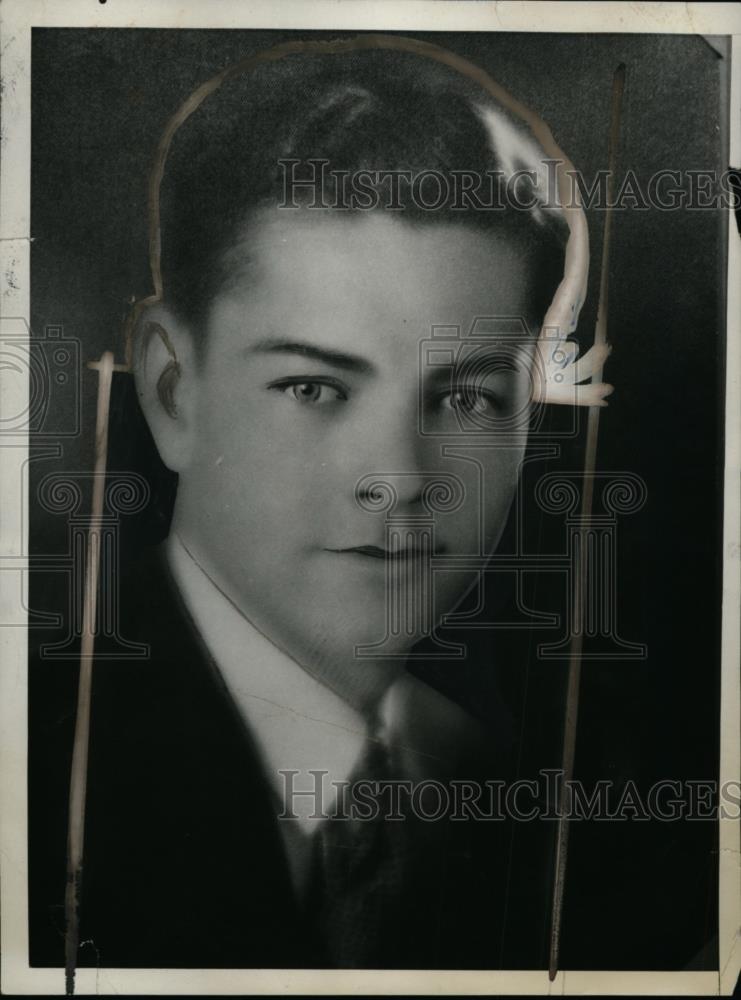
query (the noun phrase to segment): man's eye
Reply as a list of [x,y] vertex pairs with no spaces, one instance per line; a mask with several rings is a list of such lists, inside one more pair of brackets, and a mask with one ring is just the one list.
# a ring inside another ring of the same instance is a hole
[[450,392],[441,397],[440,402],[441,408],[465,414],[482,414],[494,412],[496,408],[496,403],[490,393],[470,388],[462,388]]
[[346,391],[341,384],[332,380],[286,380],[276,381],[267,387],[280,392],[302,405],[321,405],[347,399]]

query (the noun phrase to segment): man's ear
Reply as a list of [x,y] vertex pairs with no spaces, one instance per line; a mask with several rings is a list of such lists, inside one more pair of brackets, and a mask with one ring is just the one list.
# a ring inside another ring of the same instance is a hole
[[142,318],[134,352],[134,373],[137,393],[141,406],[163,462],[173,471],[180,472],[189,465],[194,442],[198,388],[198,380],[192,336],[187,328],[162,304],[149,308]]

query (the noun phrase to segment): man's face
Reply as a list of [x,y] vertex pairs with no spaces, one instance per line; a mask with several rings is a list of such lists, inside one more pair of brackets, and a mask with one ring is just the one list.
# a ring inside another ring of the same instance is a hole
[[[361,671],[369,665],[356,648],[384,642],[381,653],[402,655],[430,626],[420,608],[429,568],[424,553],[427,538],[432,550],[433,621],[451,610],[476,580],[477,564],[498,542],[512,499],[523,449],[528,406],[530,343],[511,323],[473,343],[468,335],[476,317],[529,317],[527,263],[509,239],[441,223],[417,227],[380,213],[348,217],[327,211],[263,211],[230,254],[230,279],[215,298],[208,320],[208,350],[196,378],[195,438],[190,463],[181,473],[175,526],[200,562],[253,623],[316,674]],[[399,635],[387,636],[387,614],[393,605]],[[452,328],[430,345],[432,327]]]

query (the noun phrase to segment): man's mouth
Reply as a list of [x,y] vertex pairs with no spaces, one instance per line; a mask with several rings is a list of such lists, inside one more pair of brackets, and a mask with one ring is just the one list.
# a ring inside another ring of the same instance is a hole
[[330,549],[327,551],[343,554],[356,554],[372,558],[384,560],[400,560],[420,558],[424,555],[429,553],[421,547],[414,546],[402,548],[392,551],[373,545],[362,545],[353,547],[337,549]]

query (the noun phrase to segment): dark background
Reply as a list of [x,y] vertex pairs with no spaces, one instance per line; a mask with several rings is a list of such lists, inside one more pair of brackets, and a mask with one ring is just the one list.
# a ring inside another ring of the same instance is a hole
[[[576,775],[586,782],[634,780],[643,790],[656,780],[717,779],[718,754],[726,217],[722,211],[616,211],[611,261],[609,338],[614,347],[605,376],[617,388],[601,418],[598,468],[640,475],[649,490],[645,508],[620,520],[618,549],[619,627],[623,638],[648,645],[646,661],[584,663]],[[168,116],[197,85],[234,60],[294,36],[328,38],[352,33],[306,32],[34,29],[32,59],[32,327],[36,338],[51,324],[81,341],[84,361],[112,346],[122,360],[121,328],[130,299],[148,294],[146,183],[154,148]],[[620,61],[628,68],[617,175],[631,167],[644,183],[657,169],[722,171],[727,166],[725,124],[729,75],[723,38],[643,35],[416,34],[470,58],[544,118],[567,154],[589,180],[606,164],[612,76]],[[562,968],[714,968],[717,925],[717,828],[708,822],[582,823],[573,827],[564,921]],[[492,705],[512,719],[512,772],[533,778],[541,768],[559,767],[566,663],[538,660],[537,644],[555,639],[553,632],[472,632],[470,662],[487,666]],[[553,825],[533,822],[514,830],[511,849],[511,891],[502,938],[492,944],[491,967],[538,968],[547,965],[548,901],[553,843]],[[62,438],[56,431],[69,423],[75,393],[54,394],[31,468],[31,496],[48,473],[91,468],[96,378],[80,373],[83,434]],[[66,790],[44,788],[43,728],[51,718],[43,706],[50,690],[71,710],[76,665],[61,661],[31,677],[31,847],[34,842],[34,802],[53,794],[63,809]],[[127,376],[115,376],[111,468],[149,470],[141,454],[142,431],[129,411]],[[41,510],[32,499],[31,550],[37,557],[67,551],[67,519]],[[589,293],[578,336],[588,344],[595,325],[603,214],[592,210],[589,220],[593,251]],[[38,571],[31,576],[32,610],[63,611],[67,604],[58,576]],[[548,576],[527,581],[531,606],[563,611],[557,586]],[[33,953],[33,922],[51,919],[31,851],[32,959],[44,965],[45,955]],[[429,673],[464,699],[472,668],[437,664]],[[128,525],[128,536],[158,540],[167,520],[152,510]],[[547,470],[580,468],[584,434],[564,441],[561,455]],[[535,514],[526,523],[534,544],[562,546],[556,531]],[[44,458],[40,447],[59,440],[61,457]],[[164,478],[157,487],[165,508],[172,485]],[[553,427],[566,426],[574,414],[551,414]]]

